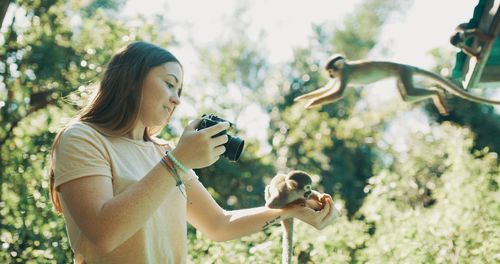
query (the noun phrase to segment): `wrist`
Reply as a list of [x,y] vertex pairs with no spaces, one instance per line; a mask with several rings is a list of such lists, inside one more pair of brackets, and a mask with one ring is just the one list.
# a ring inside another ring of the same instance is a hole
[[165,153],[176,167],[177,168],[184,173],[186,173],[187,174],[191,168],[188,166],[187,166],[182,157],[176,150],[176,149],[171,150],[173,151],[168,151]]
[[279,210],[281,210],[280,216],[281,220],[285,220],[290,218],[294,218],[296,216],[297,212],[297,207],[294,205],[289,205],[291,206],[287,206]]
[[176,183],[176,185],[179,189],[181,193],[185,198],[186,196],[185,190],[184,188],[184,184],[181,178],[178,173],[178,171],[176,168],[176,166],[170,157],[167,156],[169,155],[162,156],[161,163],[175,179]]

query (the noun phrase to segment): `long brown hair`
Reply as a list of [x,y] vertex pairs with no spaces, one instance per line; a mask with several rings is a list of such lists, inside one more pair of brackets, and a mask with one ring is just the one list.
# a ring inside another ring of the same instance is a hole
[[[144,81],[151,68],[155,67],[168,62],[175,62],[182,66],[176,57],[166,50],[150,43],[142,42],[133,42],[122,49],[111,58],[104,73],[98,88],[89,103],[83,108],[79,112],[75,119],[83,122],[89,123],[110,134],[118,136],[123,136],[132,130],[137,120],[142,100],[142,89]],[[56,212],[62,213],[62,207],[58,196],[54,187],[54,151],[66,127],[65,125],[56,135],[53,142],[50,157],[50,197],[52,201]],[[146,127],[143,137],[144,141],[151,141],[156,143],[153,138],[154,134],[160,131],[162,127]],[[167,124],[172,114],[165,119],[165,124]],[[182,86],[179,92],[179,97],[182,91]]]

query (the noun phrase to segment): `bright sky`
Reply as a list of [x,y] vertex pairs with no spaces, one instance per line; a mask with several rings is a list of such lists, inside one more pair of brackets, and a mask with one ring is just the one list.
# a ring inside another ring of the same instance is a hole
[[[128,0],[124,10],[124,15],[132,15],[138,13],[149,15],[161,12],[172,24],[173,30],[181,41],[186,41],[190,40],[199,45],[212,42],[224,35],[227,19],[238,5],[246,5],[248,9],[245,19],[251,23],[247,33],[255,38],[260,30],[266,31],[265,44],[270,53],[268,58],[270,62],[283,62],[291,59],[293,47],[305,46],[311,34],[311,24],[325,22],[340,23],[345,15],[354,9],[360,0],[347,1],[337,0],[258,0],[251,1],[217,0],[206,1],[189,0]],[[383,43],[391,46],[391,57],[384,56],[384,59],[391,59],[424,67],[431,65],[431,59],[425,53],[430,49],[437,46],[452,47],[449,43],[449,37],[455,26],[470,19],[477,1],[471,0],[415,0],[405,15],[394,17],[382,35],[381,39]]]

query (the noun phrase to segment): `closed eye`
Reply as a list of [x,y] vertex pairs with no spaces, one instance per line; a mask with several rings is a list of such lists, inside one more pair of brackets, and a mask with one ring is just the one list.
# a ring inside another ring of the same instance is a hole
[[167,82],[165,82],[165,83],[169,89],[172,89],[174,87],[171,83]]
[[[168,89],[174,90],[172,89],[174,89],[174,85],[169,82],[165,81],[163,82],[167,85]],[[178,89],[177,93],[180,98],[180,95],[181,91],[179,90]]]

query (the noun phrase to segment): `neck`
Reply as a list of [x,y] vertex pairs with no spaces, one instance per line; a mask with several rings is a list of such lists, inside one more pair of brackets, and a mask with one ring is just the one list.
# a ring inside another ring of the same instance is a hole
[[129,132],[124,136],[126,137],[135,140],[143,140],[143,139],[145,128],[146,127],[141,124],[138,124]]

